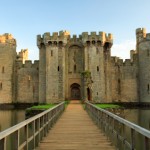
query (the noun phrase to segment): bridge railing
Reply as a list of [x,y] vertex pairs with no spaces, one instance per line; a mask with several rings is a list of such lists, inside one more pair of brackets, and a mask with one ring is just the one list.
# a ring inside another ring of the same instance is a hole
[[[88,113],[90,116],[98,126],[99,127],[100,127],[111,141],[116,147],[120,149],[121,146],[121,150],[135,150],[136,148],[136,144],[140,144],[141,145],[143,150],[149,150],[150,148],[150,131],[135,124],[120,117],[110,112],[103,109],[99,108],[92,104],[87,101],[86,103],[85,101],[85,108]],[[137,141],[136,139],[139,134],[141,138],[142,137],[140,141]],[[131,135],[130,136],[128,139],[125,132],[127,132]],[[140,150],[142,149],[138,147]]]
[[[65,103],[63,102],[54,107],[47,110],[37,115],[22,122],[14,126],[7,129],[0,133],[0,150],[6,150],[11,148],[9,147],[8,149],[8,140],[10,137],[11,135],[13,138],[13,143],[11,149],[17,150],[26,149],[26,150],[31,149],[35,149],[35,148],[42,139],[47,134],[49,130],[53,125],[64,110],[65,106]],[[30,144],[31,146],[28,145]]]

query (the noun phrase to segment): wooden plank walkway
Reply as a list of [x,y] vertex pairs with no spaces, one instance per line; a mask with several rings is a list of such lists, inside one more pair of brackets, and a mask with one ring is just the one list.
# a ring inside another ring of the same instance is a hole
[[100,130],[93,122],[86,112],[83,108],[79,101],[71,101],[67,108],[63,114],[59,119],[52,129],[50,131],[48,135],[40,142],[39,147],[35,150],[115,150],[115,149]]

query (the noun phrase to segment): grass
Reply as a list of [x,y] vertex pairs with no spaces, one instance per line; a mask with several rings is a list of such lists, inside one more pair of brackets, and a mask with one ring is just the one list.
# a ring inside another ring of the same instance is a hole
[[48,109],[53,107],[57,104],[42,104],[44,105],[39,105],[31,107],[33,109]]
[[29,108],[26,109],[27,112],[29,112],[33,110],[46,110],[55,106],[57,104],[43,104],[41,105],[33,106]]
[[[42,105],[33,106],[29,108],[26,109],[27,112],[34,110],[46,110],[53,107],[57,105],[58,104],[40,104]],[[65,109],[69,103],[69,102],[67,99],[65,102]]]
[[121,106],[120,105],[112,104],[95,104],[96,106],[103,109],[114,108],[120,108]]

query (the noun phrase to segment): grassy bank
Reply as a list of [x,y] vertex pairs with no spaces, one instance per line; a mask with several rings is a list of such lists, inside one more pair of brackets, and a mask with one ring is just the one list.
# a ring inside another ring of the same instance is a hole
[[95,104],[96,106],[103,109],[116,108],[121,108],[121,106],[116,104]]

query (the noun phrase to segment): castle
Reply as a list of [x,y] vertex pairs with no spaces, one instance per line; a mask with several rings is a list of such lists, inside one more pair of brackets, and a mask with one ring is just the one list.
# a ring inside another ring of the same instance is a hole
[[37,36],[37,45],[39,49],[39,60],[33,62],[28,59],[28,50],[25,49],[18,53],[16,53],[16,41],[11,34],[5,34],[0,36],[0,103],[56,103],[65,100],[76,99],[87,100],[95,102],[150,102],[150,34],[147,34],[144,28],[140,28],[136,30],[136,50],[131,50],[131,58],[124,61],[116,57],[111,57],[111,48],[113,44],[113,38],[112,34],[107,34],[103,32],[98,33],[94,32],[89,33],[83,32],[78,38],[75,34],[71,37],[69,32],[66,31],[54,32],[51,36],[49,32]]

